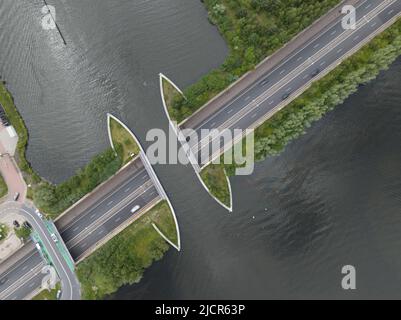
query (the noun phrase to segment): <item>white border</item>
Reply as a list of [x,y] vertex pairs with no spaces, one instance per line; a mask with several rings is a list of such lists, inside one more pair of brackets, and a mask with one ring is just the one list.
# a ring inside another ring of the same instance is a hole
[[[163,84],[163,80],[165,80],[171,84],[176,90],[184,96],[182,91],[167,77],[163,74],[159,72],[159,84],[161,97],[164,110],[169,121],[169,123],[184,149],[186,145],[192,156],[192,149],[187,145],[186,140],[182,138],[183,136],[178,125],[176,126],[171,119],[166,104],[164,95]],[[190,159],[190,162],[195,172],[197,177],[208,194],[217,202],[231,213],[233,211],[232,204],[233,202],[230,182],[226,173],[227,184],[228,182],[230,193],[230,208],[223,203],[216,197],[213,195],[202,179],[200,175],[201,169],[199,165],[195,166]]]
[[111,135],[110,122],[110,118],[116,121],[125,128],[135,141],[140,149],[140,155],[141,159],[144,163],[144,165],[151,177],[153,177],[155,181],[156,186],[162,199],[166,200],[169,206],[172,213],[176,228],[177,238],[177,244],[175,244],[170,240],[156,227],[154,223],[151,224],[159,234],[171,245],[178,251],[182,250],[181,249],[181,243],[180,232],[178,222],[176,216],[175,211],[163,187],[147,157],[142,146],[137,138],[133,132],[120,120],[113,115],[107,112],[107,122],[109,138],[113,150],[115,150],[112,139]]

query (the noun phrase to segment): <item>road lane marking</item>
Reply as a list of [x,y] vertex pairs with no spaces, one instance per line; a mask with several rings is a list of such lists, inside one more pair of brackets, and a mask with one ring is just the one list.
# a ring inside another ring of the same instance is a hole
[[284,68],[280,73],[281,76],[286,70]]
[[230,109],[230,111],[229,109],[227,113],[230,114],[233,110],[234,109]]
[[76,226],[73,230],[75,232],[79,227],[80,226]]
[[115,220],[115,222],[119,222],[121,219],[121,217],[117,217]]
[[[333,25],[332,25],[329,30],[326,31],[322,34],[320,34],[313,39],[307,43],[304,43],[302,47],[293,54],[286,58],[286,60],[282,62],[279,66],[277,66],[268,72],[267,76],[271,75],[273,73],[290,61],[298,54],[310,46],[313,41],[318,39],[322,37],[328,33],[331,29],[336,27],[341,24],[337,23]],[[244,93],[240,94],[232,100],[229,104],[224,106],[221,110],[213,114],[212,118],[215,117],[222,112],[228,107],[241,98],[247,93],[248,93],[253,89],[254,89],[256,85],[253,85],[248,88]],[[207,123],[212,119],[207,119],[199,124],[195,129],[196,130],[200,129]],[[368,0],[364,0],[363,2],[356,7],[356,9],[358,9]],[[336,32],[335,30],[333,34],[337,33]],[[340,34],[344,34],[344,31],[343,33]]]
[[112,199],[107,205],[109,206],[115,202],[113,201]]
[[[130,183],[136,179],[139,179],[139,176],[147,169],[143,168],[137,172],[132,176],[123,182],[123,184],[116,189],[106,195],[107,196],[89,210],[90,211],[94,209],[98,208],[115,194],[116,194]],[[71,228],[82,219],[88,215],[81,215],[77,218],[79,219],[73,220],[70,224],[70,225],[65,228],[60,230],[60,234],[64,233]]]
[[[347,38],[341,39],[341,41],[336,45],[338,45],[345,42],[351,35],[351,34],[347,36],[345,37]],[[252,109],[250,110],[245,112],[239,120],[243,118],[252,111]],[[362,25],[358,26],[358,30],[362,30],[362,29],[366,24],[366,23],[364,24],[360,24]],[[234,119],[235,120],[230,119],[225,122],[227,123],[231,121],[238,121]],[[338,50],[338,54],[339,53],[342,51],[344,51],[342,47],[341,49]],[[384,9],[381,9],[381,11],[379,13],[384,11]],[[202,144],[200,150],[203,148]],[[266,97],[263,97],[263,99],[266,99]],[[378,15],[377,13],[376,16]],[[388,5],[387,6],[388,8]]]
[[330,35],[332,36],[335,35],[337,31],[335,29],[333,32],[332,31]]
[[251,117],[251,118],[255,118],[256,117],[258,113],[254,113]]
[[274,100],[273,100],[269,102],[269,105],[272,105],[274,102]]
[[341,53],[343,50],[343,48],[341,48],[337,50],[337,53]]
[[96,213],[95,213],[91,215],[90,218],[94,218],[96,215]]
[[130,187],[126,189],[125,188],[125,192],[127,192],[132,188]]
[[[102,222],[103,224],[113,218],[119,212],[130,205],[134,200],[139,198],[143,192],[141,191],[145,188],[145,192],[154,186],[148,182],[141,187],[132,192],[129,196],[125,198],[114,207],[110,209],[104,214],[96,218],[90,225],[85,227],[85,231],[90,228],[92,229],[95,227],[95,232],[98,228],[98,222]],[[81,231],[72,238],[65,243],[68,244],[73,248],[79,245],[79,242],[83,240],[88,235],[85,235],[84,231]],[[120,207],[118,212],[113,214],[113,211],[117,206]],[[85,236],[82,238],[80,238],[81,234]],[[76,241],[79,238],[82,240]]]
[[295,61],[300,62],[298,61],[302,60],[303,57],[301,56]]
[[371,24],[371,27],[375,27],[377,24],[377,22],[375,22]]
[[392,14],[394,11],[394,9],[391,9],[388,13],[388,15]]
[[320,45],[320,43],[318,43],[314,45],[313,48],[315,49],[319,47]]

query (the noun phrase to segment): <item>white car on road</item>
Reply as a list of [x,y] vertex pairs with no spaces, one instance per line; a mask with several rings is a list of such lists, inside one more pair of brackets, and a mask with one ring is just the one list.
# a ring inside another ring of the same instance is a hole
[[35,212],[39,218],[43,219],[43,216],[37,208]]
[[140,207],[141,206],[137,205],[135,206],[131,209],[131,213],[134,213],[140,209]]
[[58,242],[58,240],[57,236],[53,233],[51,235],[52,240],[56,243]]

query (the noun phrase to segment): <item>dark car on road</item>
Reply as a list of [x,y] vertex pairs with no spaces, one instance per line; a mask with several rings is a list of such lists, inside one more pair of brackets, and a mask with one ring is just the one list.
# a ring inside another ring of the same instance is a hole
[[267,85],[265,84],[269,83],[269,79],[267,78],[263,79],[262,82],[261,80],[259,84],[262,86]]
[[317,76],[320,72],[320,69],[316,69],[312,74],[311,72],[311,77],[313,78]]
[[2,285],[6,283],[8,279],[5,277],[1,279],[0,280],[0,285]]
[[287,99],[290,95],[290,93],[287,93],[283,95],[282,98],[283,101]]

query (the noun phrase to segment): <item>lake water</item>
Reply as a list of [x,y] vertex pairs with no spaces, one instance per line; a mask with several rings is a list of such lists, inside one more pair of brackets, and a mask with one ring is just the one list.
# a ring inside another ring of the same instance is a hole
[[[282,298],[401,298],[401,155],[401,58],[392,67],[310,128],[306,135],[291,143],[281,155],[257,164],[253,176],[232,178],[235,211],[230,215],[206,194],[189,166],[155,166],[171,198],[179,219],[183,247],[180,253],[170,249],[163,259],[148,269],[140,283],[122,288],[111,299]],[[69,45],[65,49],[58,37],[44,32],[40,26],[40,2],[3,0],[0,7],[0,38],[0,73],[7,81],[30,132],[29,160],[40,174],[55,182],[63,180],[108,145],[105,129],[105,113],[111,111],[128,123],[143,141],[148,128],[159,127],[167,130],[167,122],[160,103],[157,73],[164,72],[184,88],[222,62],[228,50],[215,28],[209,24],[202,4],[196,0],[108,1],[104,0],[54,0],[60,25]],[[348,264],[354,265],[357,272],[357,290],[352,292],[341,289],[341,267]]]

